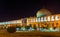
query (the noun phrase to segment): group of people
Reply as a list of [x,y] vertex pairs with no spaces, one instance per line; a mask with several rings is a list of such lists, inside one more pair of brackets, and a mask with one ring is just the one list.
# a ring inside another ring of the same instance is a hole
[[15,31],[19,32],[23,31],[21,32],[29,31],[27,32],[32,31],[36,31],[47,32],[59,32],[60,29],[56,27],[51,27],[47,25],[45,28],[44,26],[40,27],[38,25],[38,28],[35,24],[33,28],[31,24],[30,26],[22,26],[10,27],[3,27],[9,31],[11,31],[11,32],[15,30]]
[[55,28],[49,27],[41,27],[33,26],[35,27],[29,26],[24,26],[20,27],[16,26],[16,31],[37,31],[48,32],[53,32],[51,31],[56,32],[60,31],[59,30],[59,28],[53,27]]

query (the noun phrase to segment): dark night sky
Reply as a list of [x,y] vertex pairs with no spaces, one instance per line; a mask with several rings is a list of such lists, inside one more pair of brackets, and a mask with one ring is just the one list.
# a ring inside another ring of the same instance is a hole
[[50,11],[54,14],[58,13],[56,14],[60,13],[60,1],[58,0],[42,0],[38,1],[32,0],[33,1],[29,0],[31,1],[27,0],[20,0],[22,1],[15,0],[11,0],[7,1],[9,0],[2,1],[4,0],[0,1],[0,21],[5,21],[14,20],[26,17],[33,16],[35,15],[38,10],[43,8],[43,7]]

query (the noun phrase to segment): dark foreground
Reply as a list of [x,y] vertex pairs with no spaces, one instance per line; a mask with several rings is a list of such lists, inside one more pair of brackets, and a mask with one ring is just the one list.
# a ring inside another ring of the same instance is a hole
[[9,33],[4,30],[0,30],[0,37],[60,37],[60,32],[35,32],[37,31],[33,32],[21,32]]

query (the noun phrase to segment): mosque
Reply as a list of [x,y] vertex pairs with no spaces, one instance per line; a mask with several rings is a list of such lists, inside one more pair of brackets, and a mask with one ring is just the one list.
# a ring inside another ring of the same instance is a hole
[[[60,23],[60,14],[58,14],[52,15],[51,12],[45,9],[40,9],[42,10],[38,10],[35,18],[34,16],[31,20],[32,21],[27,22],[31,25],[32,25],[33,28],[35,25],[40,28],[42,28],[42,27],[46,29],[46,28],[51,30],[52,31],[59,31],[60,25],[59,21]],[[30,19],[30,18],[29,17],[29,19]]]
[[[30,29],[32,26],[32,30],[36,25],[36,28],[38,28],[38,30],[42,31],[40,30],[44,31],[44,30],[47,31],[59,31],[60,25],[60,14],[58,14],[52,15],[52,13],[46,9],[41,9],[37,11],[36,16],[37,17],[28,17],[30,18],[26,17],[28,18],[23,18],[18,20],[14,20],[5,22],[0,22],[0,27],[4,27],[2,26],[7,27],[19,26],[21,28],[23,26],[28,26]],[[22,30],[25,30],[25,28],[22,28]],[[30,26],[31,26],[31,27],[30,28]],[[42,29],[43,27],[43,30]]]

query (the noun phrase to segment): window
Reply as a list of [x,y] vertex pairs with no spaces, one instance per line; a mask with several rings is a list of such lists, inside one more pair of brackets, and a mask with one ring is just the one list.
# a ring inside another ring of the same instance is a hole
[[37,18],[37,21],[40,22],[40,18]]
[[48,21],[50,21],[50,16],[48,16]]
[[56,14],[55,20],[59,20],[59,18]]
[[28,22],[31,22],[31,18],[26,22],[30,21]]
[[34,20],[35,23],[36,21],[35,22],[36,18],[32,19]]
[[27,19],[27,22],[29,22],[29,19]]
[[36,21],[37,23],[37,19],[36,17]]
[[33,22],[33,19],[31,17],[31,22]]
[[33,18],[32,17],[31,22],[35,22],[35,18]]
[[47,17],[44,17],[44,21],[47,21],[46,18]]
[[52,16],[51,19],[51,21],[54,21],[54,18],[56,17]]
[[43,17],[41,17],[41,22],[43,22]]

